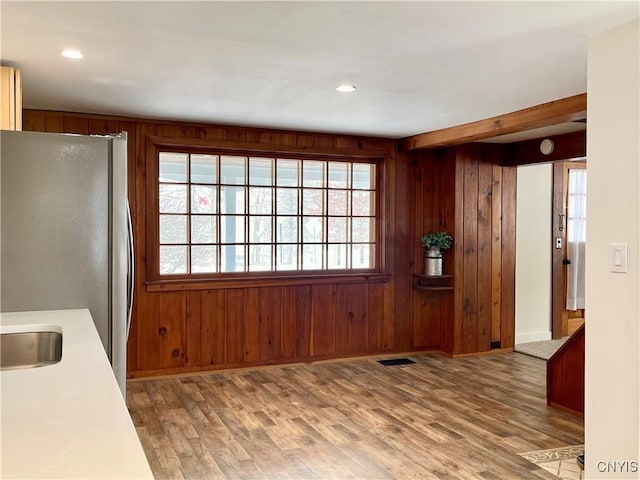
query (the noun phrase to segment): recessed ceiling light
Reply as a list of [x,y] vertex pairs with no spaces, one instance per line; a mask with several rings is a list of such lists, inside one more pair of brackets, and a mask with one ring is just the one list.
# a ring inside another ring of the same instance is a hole
[[356,86],[344,84],[337,87],[336,90],[340,92],[352,92],[356,90]]
[[66,58],[73,59],[81,59],[85,56],[80,51],[71,49],[66,49],[61,52],[61,55]]

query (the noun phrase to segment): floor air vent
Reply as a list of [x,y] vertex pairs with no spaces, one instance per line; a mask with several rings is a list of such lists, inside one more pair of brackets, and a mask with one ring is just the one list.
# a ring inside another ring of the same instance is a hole
[[407,358],[395,358],[397,359],[392,359],[378,360],[377,362],[384,366],[392,366],[399,365],[412,364],[416,363],[416,362]]

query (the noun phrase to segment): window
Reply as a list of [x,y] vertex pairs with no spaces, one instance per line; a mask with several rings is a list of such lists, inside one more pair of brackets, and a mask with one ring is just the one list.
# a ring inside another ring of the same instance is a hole
[[587,173],[586,169],[575,169],[571,168],[569,171],[567,209],[567,242],[586,242],[586,213]]
[[157,155],[158,176],[157,189],[158,240],[157,263],[159,275],[164,278],[173,278],[254,272],[290,272],[372,270],[376,268],[377,219],[376,214],[376,162],[345,161],[229,154],[161,151]]

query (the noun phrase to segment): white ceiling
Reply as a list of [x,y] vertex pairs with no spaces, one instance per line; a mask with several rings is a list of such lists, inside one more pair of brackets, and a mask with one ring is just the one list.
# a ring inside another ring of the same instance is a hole
[[[87,112],[153,118],[383,136],[396,138],[474,121],[585,92],[588,37],[639,17],[639,1],[495,2],[285,2],[13,2],[1,0],[1,64],[15,66],[22,71],[24,108]],[[84,61],[62,59],[59,53],[70,46],[84,52]],[[335,86],[346,82],[358,86],[353,94],[336,93]]]

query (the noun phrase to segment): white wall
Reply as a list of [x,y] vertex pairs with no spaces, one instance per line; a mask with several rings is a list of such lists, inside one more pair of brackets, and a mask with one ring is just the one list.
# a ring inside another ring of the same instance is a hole
[[[588,59],[588,120],[587,153],[589,176],[587,213],[586,296],[586,343],[585,456],[587,464],[586,479],[640,479],[640,327],[640,120],[640,23],[636,21],[597,35],[590,40]],[[628,274],[610,273],[609,248],[611,242],[628,242]]]
[[515,344],[551,339],[551,218],[552,196],[552,164],[547,164],[518,167],[517,176],[516,260]]

